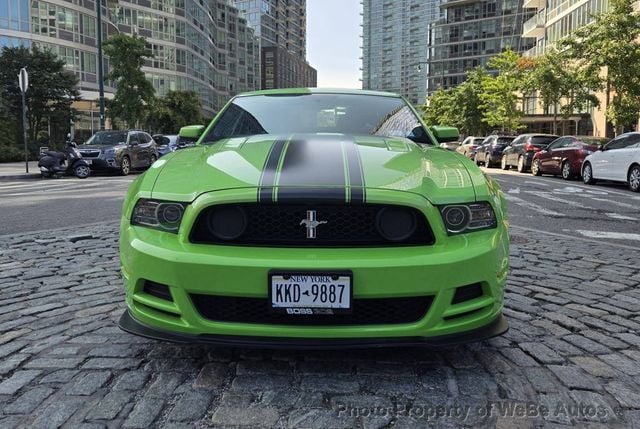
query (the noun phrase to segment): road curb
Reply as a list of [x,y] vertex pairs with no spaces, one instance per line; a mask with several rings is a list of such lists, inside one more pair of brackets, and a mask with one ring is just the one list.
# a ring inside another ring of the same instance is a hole
[[0,176],[0,181],[8,180],[27,179],[36,179],[41,178],[41,177],[40,173],[22,173],[24,174],[8,175],[4,175]]

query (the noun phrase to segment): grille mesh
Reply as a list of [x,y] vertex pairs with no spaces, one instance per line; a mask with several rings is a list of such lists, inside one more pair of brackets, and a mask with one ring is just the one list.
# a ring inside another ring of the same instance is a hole
[[[224,241],[211,234],[207,226],[207,212],[215,208],[215,205],[202,211],[196,221],[190,238],[192,242],[199,243],[233,244],[240,245],[308,247],[340,247],[428,245],[433,244],[434,238],[431,230],[423,214],[411,207],[400,208],[413,213],[417,221],[415,232],[405,240],[398,242],[392,242],[384,238],[379,232],[376,225],[376,217],[381,210],[390,206],[371,204],[362,205],[292,204],[247,204],[236,204],[246,212],[248,226],[245,232],[235,240]],[[300,222],[308,216],[306,210],[316,210],[316,220],[327,222],[316,226],[316,238],[311,239],[307,238],[307,228]]]
[[191,294],[191,298],[198,312],[204,317],[212,321],[285,325],[317,325],[321,326],[391,324],[413,323],[419,320],[425,316],[433,300],[433,296],[427,296],[400,298],[358,299],[352,301],[352,313],[335,315],[286,315],[270,312],[268,299]]

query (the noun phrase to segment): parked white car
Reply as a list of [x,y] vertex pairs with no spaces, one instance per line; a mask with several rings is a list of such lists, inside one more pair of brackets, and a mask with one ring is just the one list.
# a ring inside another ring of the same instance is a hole
[[582,176],[585,184],[593,184],[598,180],[607,180],[627,183],[630,189],[635,192],[640,192],[640,132],[630,132],[618,136],[597,151],[587,156],[582,165]]

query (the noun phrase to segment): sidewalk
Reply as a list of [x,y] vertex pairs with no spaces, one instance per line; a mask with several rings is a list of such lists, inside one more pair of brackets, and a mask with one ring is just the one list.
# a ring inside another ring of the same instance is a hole
[[29,161],[29,171],[28,175],[25,171],[25,165],[24,161],[22,162],[0,163],[0,180],[21,179],[27,179],[40,178],[40,172],[36,161]]

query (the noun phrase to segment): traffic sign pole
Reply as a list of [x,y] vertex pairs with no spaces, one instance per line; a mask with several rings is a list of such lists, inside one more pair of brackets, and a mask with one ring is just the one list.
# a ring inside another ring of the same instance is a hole
[[29,173],[28,156],[27,133],[27,123],[26,114],[27,110],[26,105],[25,95],[28,88],[28,74],[24,66],[20,71],[18,76],[19,86],[21,91],[22,107],[22,114],[23,136],[24,145],[25,165],[26,173]]

